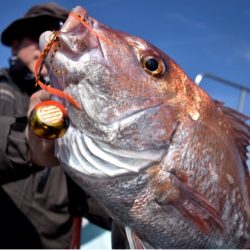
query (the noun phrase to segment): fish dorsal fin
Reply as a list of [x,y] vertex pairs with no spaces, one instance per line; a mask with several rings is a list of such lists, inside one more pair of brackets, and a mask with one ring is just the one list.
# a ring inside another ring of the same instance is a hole
[[216,101],[215,102],[222,111],[224,114],[226,118],[230,123],[231,133],[233,136],[233,138],[240,154],[241,159],[244,167],[244,172],[245,172],[248,190],[249,200],[250,198],[250,175],[247,163],[248,156],[247,155],[248,150],[247,149],[250,143],[250,126],[245,122],[250,119],[250,117],[247,116],[235,110],[228,107],[225,107],[222,102]]
[[132,231],[129,227],[125,227],[125,229],[127,237],[129,243],[130,249],[153,249],[153,247],[148,244],[149,243],[143,241],[137,236],[135,232]]

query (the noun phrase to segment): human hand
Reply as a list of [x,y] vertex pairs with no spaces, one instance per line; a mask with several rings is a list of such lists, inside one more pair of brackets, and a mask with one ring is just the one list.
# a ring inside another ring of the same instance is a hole
[[[58,159],[55,156],[55,140],[47,139],[46,139],[39,137],[33,133],[29,126],[27,126],[26,131],[26,138],[29,146],[30,158],[32,162],[33,163],[37,165],[42,166],[50,167],[58,165],[59,163]],[[36,105],[46,100],[50,100],[50,94],[44,90],[40,90],[33,94],[30,99],[28,114],[27,113],[28,119],[30,116],[32,111]]]

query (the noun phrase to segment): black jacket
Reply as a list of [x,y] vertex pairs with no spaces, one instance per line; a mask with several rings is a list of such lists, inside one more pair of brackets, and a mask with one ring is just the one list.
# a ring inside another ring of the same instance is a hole
[[70,243],[72,222],[72,215],[85,216],[91,221],[103,227],[107,228],[111,228],[111,220],[100,208],[100,207],[66,176],[60,167],[48,168],[43,168],[33,165],[29,160],[28,148],[25,138],[24,132],[27,122],[26,115],[30,96],[36,89],[33,75],[19,62],[17,62],[10,70],[2,69],[0,72],[0,185],[0,248],[68,248]]

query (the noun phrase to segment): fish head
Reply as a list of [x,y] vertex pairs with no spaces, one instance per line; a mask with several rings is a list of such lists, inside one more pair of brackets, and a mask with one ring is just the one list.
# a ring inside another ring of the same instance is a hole
[[[152,148],[156,149],[166,147],[177,126],[179,121],[188,108],[196,106],[193,103],[197,92],[197,88],[177,64],[165,54],[148,42],[140,38],[109,28],[88,15],[87,11],[81,7],[76,7],[69,16],[67,20],[60,30],[59,39],[59,46],[55,51],[51,51],[46,58],[46,63],[53,86],[63,90],[75,98],[80,106],[80,111],[69,105],[71,124],[82,132],[93,138],[113,144],[119,147],[135,150],[144,150]],[[40,46],[43,48],[50,38],[51,32],[45,32],[40,39]]]

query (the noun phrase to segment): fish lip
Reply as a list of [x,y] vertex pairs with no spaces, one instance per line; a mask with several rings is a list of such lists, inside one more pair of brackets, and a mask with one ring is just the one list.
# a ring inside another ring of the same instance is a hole
[[48,30],[48,31],[43,32],[40,36],[39,39],[39,48],[41,52],[44,48],[45,50],[45,48],[48,43],[49,42],[50,42],[54,35],[54,33],[53,32]]
[[[63,25],[60,30],[60,33],[66,33],[74,31],[79,25],[79,21],[75,19],[70,18],[70,13],[69,16]],[[76,6],[76,7],[72,9],[71,13],[73,13],[77,15],[83,19],[83,20],[87,20],[89,18],[88,11],[85,9],[79,6]]]
[[[80,54],[87,50],[92,49],[99,46],[99,41],[98,37],[90,33],[95,30],[95,27],[98,27],[99,22],[89,16],[87,11],[83,7],[78,6],[73,9],[69,16],[64,24],[61,28],[58,36],[60,45],[69,51],[75,54],[75,55]],[[79,19],[76,17],[75,16],[79,16]],[[87,27],[83,24],[86,23]]]

